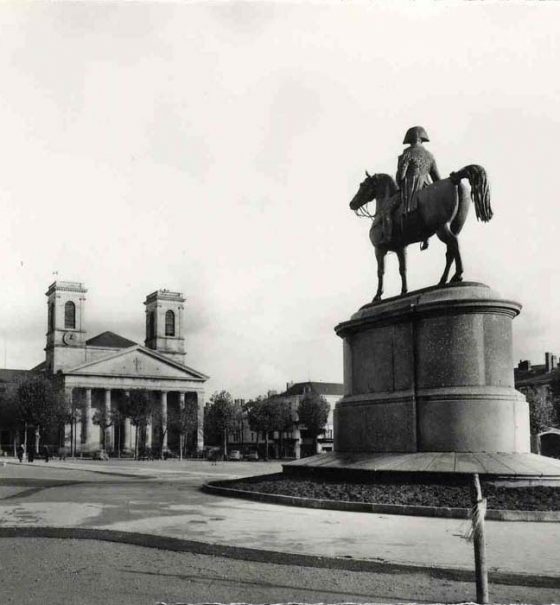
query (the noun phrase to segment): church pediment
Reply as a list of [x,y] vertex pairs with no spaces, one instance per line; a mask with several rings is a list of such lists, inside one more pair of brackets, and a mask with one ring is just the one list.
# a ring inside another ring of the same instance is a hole
[[207,379],[205,375],[169,359],[157,353],[138,345],[81,365],[65,371],[66,375],[106,376],[142,378],[177,379],[203,381]]

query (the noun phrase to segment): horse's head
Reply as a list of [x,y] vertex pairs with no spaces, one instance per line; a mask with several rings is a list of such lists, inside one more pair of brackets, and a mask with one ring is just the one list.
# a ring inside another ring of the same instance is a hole
[[385,197],[394,195],[398,189],[394,180],[390,175],[384,174],[378,174],[370,175],[366,170],[366,178],[361,183],[357,193],[350,202],[350,208],[355,211],[376,198],[381,199]]

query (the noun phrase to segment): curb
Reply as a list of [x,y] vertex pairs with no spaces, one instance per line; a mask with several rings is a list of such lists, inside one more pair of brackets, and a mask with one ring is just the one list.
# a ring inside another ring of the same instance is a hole
[[[125,544],[170,551],[223,557],[241,560],[282,565],[299,566],[387,574],[425,574],[433,578],[465,582],[473,582],[475,578],[474,570],[459,568],[443,568],[396,563],[380,560],[348,559],[299,554],[206,543],[156,535],[91,528],[21,527],[0,527],[0,538],[44,538],[93,540]],[[560,576],[538,576],[513,572],[489,571],[489,581],[494,584],[543,588],[560,588]]]
[[[466,508],[440,507],[413,505],[379,504],[363,502],[344,501],[308,498],[241,490],[223,486],[229,481],[217,481],[204,484],[200,489],[206,493],[269,503],[291,506],[352,512],[362,512],[382,514],[465,519],[470,519],[470,509]],[[560,522],[560,511],[523,511],[487,509],[485,519],[493,521],[526,522]]]

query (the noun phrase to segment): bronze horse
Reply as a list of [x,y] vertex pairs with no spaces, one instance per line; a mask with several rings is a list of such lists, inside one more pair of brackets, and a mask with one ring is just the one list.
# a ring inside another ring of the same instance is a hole
[[[463,266],[459,247],[458,236],[466,220],[472,196],[461,180],[465,177],[469,182],[478,220],[488,222],[492,217],[489,188],[485,171],[480,165],[470,165],[457,172],[420,190],[417,194],[417,210],[403,215],[399,199],[400,193],[394,179],[388,174],[379,174],[369,175],[366,170],[367,178],[361,183],[358,191],[350,203],[350,208],[360,216],[366,216],[374,219],[369,235],[374,248],[377,261],[378,288],[373,301],[379,301],[383,293],[383,281],[386,252],[395,251],[398,257],[402,286],[401,294],[407,293],[406,258],[406,246],[412,243],[424,241],[434,234],[446,245],[446,265],[438,285],[443,285],[447,282],[451,265],[455,261],[455,272],[450,282],[462,282]],[[383,221],[379,219],[385,208],[392,208],[392,232],[389,238],[383,232]],[[377,203],[376,215],[372,216],[363,206],[375,198]]]

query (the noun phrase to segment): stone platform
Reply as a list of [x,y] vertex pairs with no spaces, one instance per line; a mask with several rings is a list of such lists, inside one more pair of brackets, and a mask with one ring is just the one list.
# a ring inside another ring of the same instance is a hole
[[550,480],[555,483],[560,480],[560,461],[531,453],[445,452],[394,453],[345,453],[331,452],[297,460],[283,465],[284,473],[297,473],[358,472],[386,474],[387,473],[433,475],[471,475],[476,473],[485,478],[526,479]]
[[[334,448],[337,453],[382,453],[447,452],[530,453],[528,406],[523,395],[514,389],[512,351],[512,320],[520,312],[521,304],[503,298],[486,285],[473,282],[423,289],[384,301],[366,305],[335,329],[344,342],[344,374],[345,396],[337,403],[334,413]],[[420,467],[430,463],[427,458],[418,458]]]

